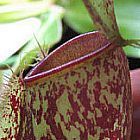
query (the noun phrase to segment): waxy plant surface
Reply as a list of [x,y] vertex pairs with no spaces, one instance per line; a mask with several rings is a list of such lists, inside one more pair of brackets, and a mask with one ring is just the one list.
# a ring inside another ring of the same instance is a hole
[[37,139],[44,140],[42,139],[53,140],[59,140],[86,139],[92,140],[93,139],[102,139],[109,138],[113,140],[117,140],[118,139],[123,140],[129,138],[130,132],[129,130],[131,122],[131,105],[130,98],[131,100],[130,89],[130,83],[128,73],[125,66],[122,62],[127,62],[126,58],[123,53],[121,47],[109,53],[105,56],[90,60],[82,65],[63,74],[52,78],[44,80],[45,81],[41,83],[37,83],[32,87],[28,87],[28,96],[25,97],[24,104],[22,110],[20,132],[19,137],[23,139]]

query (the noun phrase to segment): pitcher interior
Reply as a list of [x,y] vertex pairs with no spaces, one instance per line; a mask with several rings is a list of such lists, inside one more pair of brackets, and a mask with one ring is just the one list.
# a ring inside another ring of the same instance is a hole
[[73,61],[77,61],[84,56],[85,56],[93,52],[95,52],[101,48],[109,43],[107,40],[101,33],[97,32],[92,32],[90,33],[86,33],[88,34],[81,35],[69,41],[62,45],[54,51],[51,53],[44,59],[32,70],[31,71],[28,75],[28,77],[39,74],[45,72],[46,72],[53,69],[71,62]]

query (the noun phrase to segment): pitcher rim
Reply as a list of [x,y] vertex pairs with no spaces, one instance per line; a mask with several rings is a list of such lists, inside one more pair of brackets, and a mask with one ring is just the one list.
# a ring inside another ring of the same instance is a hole
[[108,41],[106,45],[102,46],[102,47],[95,50],[90,53],[88,53],[85,55],[81,57],[75,59],[66,63],[46,71],[44,71],[40,73],[38,73],[34,75],[33,73],[35,73],[38,68],[42,66],[43,66],[43,64],[52,53],[56,53],[59,49],[63,49],[64,46],[68,45],[72,42],[78,39],[79,40],[80,40],[86,36],[94,34],[101,34],[101,33],[97,31],[92,31],[94,32],[90,32],[83,34],[82,34],[73,38],[66,42],[49,54],[46,58],[42,60],[32,69],[31,70],[25,77],[24,79],[24,83],[29,84],[29,86],[32,82],[36,82],[38,80],[43,78],[52,76],[54,74],[61,72],[66,69],[85,62],[85,61],[89,60],[94,57],[96,57],[103,53],[103,52],[107,52],[106,51],[114,48],[115,47],[112,43]]

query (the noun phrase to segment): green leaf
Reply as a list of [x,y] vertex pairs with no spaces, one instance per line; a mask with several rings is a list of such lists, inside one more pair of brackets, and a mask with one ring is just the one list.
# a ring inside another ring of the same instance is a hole
[[65,8],[65,12],[64,21],[72,28],[77,32],[82,33],[89,32],[87,31],[92,31],[93,29],[93,24],[91,19],[84,5],[83,4],[82,0],[68,0],[65,2],[62,1],[60,4]]
[[140,58],[140,49],[139,48],[135,48],[131,46],[128,46],[124,48],[124,50],[127,56],[135,58]]
[[0,5],[6,4],[10,4],[11,2],[11,0],[0,0]]
[[26,18],[37,16],[47,12],[51,7],[51,3],[41,1],[37,1],[35,2],[27,2],[15,4],[11,4],[2,6],[0,6],[0,22],[9,22],[19,20]]
[[0,0],[0,5],[9,4],[13,4],[26,2],[35,1],[33,0],[23,0],[19,1],[15,0]]
[[12,56],[10,57],[4,61],[0,63],[0,69],[8,69],[7,65],[11,66],[15,63],[13,62],[16,62],[17,58],[17,56]]
[[[140,8],[140,1],[138,0],[115,0],[115,11],[120,32],[123,37],[127,39],[140,39],[140,18],[139,14]],[[140,49],[129,46],[125,47],[124,49],[127,56],[132,57],[140,58]]]
[[[38,41],[41,46],[42,47],[46,50],[47,50],[49,46],[53,46],[55,44],[61,39],[62,35],[62,22],[63,12],[64,12],[62,8],[58,7],[53,7],[50,12],[42,17],[43,18],[42,21],[43,21],[40,29],[37,34],[35,34],[36,37]],[[37,56],[40,52],[39,46],[38,46],[37,42],[34,37],[33,37],[32,41],[28,44],[25,47],[20,54],[19,58],[16,63],[14,67],[14,71],[19,72],[20,69],[25,69],[32,63],[34,59],[33,58]]]
[[35,18],[30,18],[28,19],[27,19],[20,21],[7,24],[0,24],[0,42],[1,46],[0,57],[0,63],[1,63],[7,59],[9,57],[19,50],[25,43],[31,39],[33,32],[36,32],[40,26],[41,23],[39,19]]
[[[48,14],[44,15],[43,20],[44,18],[42,26],[40,29],[39,33],[37,35],[36,33],[36,38],[38,39],[40,44],[41,44],[43,47],[44,43],[48,45],[53,45],[55,44],[61,39],[62,35],[62,23],[61,23],[64,12],[64,10],[60,7],[56,7],[52,8],[50,12]],[[35,43],[37,42],[35,41],[34,41]]]

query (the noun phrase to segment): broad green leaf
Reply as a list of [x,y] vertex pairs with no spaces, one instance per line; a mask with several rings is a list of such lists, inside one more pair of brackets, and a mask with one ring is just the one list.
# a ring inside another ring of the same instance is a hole
[[116,21],[115,15],[114,12],[114,1],[112,0],[83,0],[83,1],[89,12],[93,20],[96,27],[96,29],[101,31],[110,39],[118,38],[119,37],[120,39],[120,36],[118,28]]
[[4,61],[13,54],[21,48],[25,43],[31,39],[33,33],[37,31],[39,29],[40,25],[40,20],[36,18],[29,18],[31,19],[26,19],[21,21],[5,24],[0,24],[0,45],[1,43],[0,50],[0,63],[2,63]]
[[65,12],[64,21],[72,28],[77,32],[82,33],[90,31],[94,30],[93,29],[93,24],[91,19],[82,1],[83,0],[68,0],[64,2],[62,1],[58,4],[60,4],[65,8]]
[[[42,17],[44,19],[42,25],[42,26],[38,34],[36,34],[36,37],[41,45],[44,45],[44,43],[48,45],[53,45],[57,43],[61,38],[62,34],[62,25],[61,21],[64,13],[64,10],[60,7],[55,7],[53,8],[52,8],[50,12]],[[36,41],[34,41],[35,43],[36,45]]]
[[131,46],[126,46],[124,49],[125,52],[127,56],[135,58],[140,58],[140,49],[139,48],[135,48]]
[[[114,0],[115,4],[115,11],[120,32],[123,37],[127,39],[140,39],[140,18],[139,14],[140,8],[140,1],[138,0]],[[124,48],[125,52],[127,56],[132,57],[140,58],[140,50],[139,48],[135,48],[130,46],[128,46]]]
[[0,5],[6,4],[10,4],[11,2],[11,0],[0,0]]
[[0,0],[0,5],[9,4],[14,4],[24,2],[28,2],[33,1],[35,0]]
[[12,56],[10,57],[4,61],[0,63],[0,70],[4,69],[8,69],[7,65],[11,66],[16,62],[17,58],[17,56]]
[[[62,8],[58,7],[53,7],[50,12],[45,15],[44,16],[42,20],[42,24],[40,29],[37,34],[35,34],[36,37],[38,41],[42,48],[45,48],[43,49],[47,50],[49,46],[53,46],[55,44],[61,39],[62,35],[62,22],[63,12],[64,12]],[[34,36],[30,43],[28,44],[27,44],[20,54],[20,55],[14,67],[14,70],[17,72],[19,72],[20,69],[24,69],[26,68],[32,63],[34,59],[33,58],[35,57],[41,52],[36,40],[35,41],[35,37]]]
[[37,1],[35,2],[27,2],[15,4],[10,4],[2,6],[0,6],[0,22],[9,22],[19,20],[26,18],[27,18],[40,15],[47,12],[50,9],[52,5],[51,3],[41,1]]

